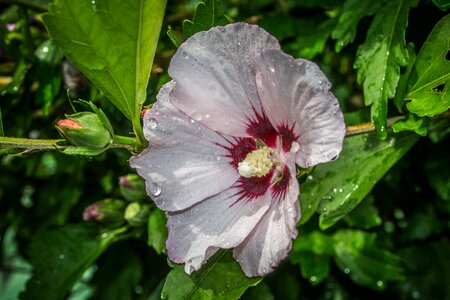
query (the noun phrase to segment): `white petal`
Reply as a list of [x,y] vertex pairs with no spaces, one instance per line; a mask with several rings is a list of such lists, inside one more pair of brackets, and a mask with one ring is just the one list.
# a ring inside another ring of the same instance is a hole
[[306,167],[329,161],[334,158],[340,153],[345,133],[345,125],[338,101],[330,91],[331,84],[316,64],[306,60],[299,59],[294,61],[291,57],[279,51],[268,50],[262,53],[256,66],[257,70],[256,77],[259,95],[265,112],[272,124],[278,130],[282,125],[292,129],[298,138],[299,148],[296,159],[299,166]]
[[204,262],[220,248],[226,249],[235,247],[243,241],[253,229],[270,205],[270,198],[269,193],[251,201],[238,200],[240,196],[236,194],[238,191],[237,187],[223,192],[189,208],[184,211],[169,213],[167,225],[169,229],[169,235],[166,243],[169,258],[176,263],[185,263],[185,271],[190,274],[193,270],[198,270]]
[[171,100],[174,105],[192,118],[215,130],[237,137],[249,136],[246,131],[249,119],[256,119],[255,111],[261,115],[261,105],[257,93],[254,72],[254,60],[258,53],[267,49],[279,49],[279,44],[275,39],[260,27],[243,23],[236,23],[221,27],[216,27],[208,31],[197,33],[181,45],[172,59],[169,69],[169,74],[178,83],[171,93]]
[[158,95],[158,99],[153,108],[146,112],[144,122],[144,134],[150,142],[150,147],[139,155],[131,159],[131,165],[146,181],[147,191],[159,208],[168,211],[182,210],[195,204],[232,186],[239,177],[237,170],[231,166],[231,158],[225,157],[229,152],[221,144],[228,145],[223,136],[193,120],[172,106],[168,100],[168,94],[175,84],[171,81],[161,89]]
[[286,258],[291,248],[292,241],[297,235],[296,225],[300,216],[300,209],[298,200],[299,190],[298,182],[295,177],[291,177],[291,181],[285,198],[278,201],[272,201],[270,208],[244,242],[234,249],[233,253],[235,258],[240,264],[245,274],[249,277],[266,275],[272,271],[282,260]]

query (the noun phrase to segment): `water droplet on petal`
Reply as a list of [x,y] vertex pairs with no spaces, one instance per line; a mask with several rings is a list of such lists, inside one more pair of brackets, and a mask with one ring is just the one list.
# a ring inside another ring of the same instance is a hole
[[149,118],[148,121],[148,125],[150,129],[154,130],[158,127],[158,123],[157,123],[156,119],[153,118]]
[[300,148],[300,146],[297,142],[293,142],[291,146],[290,152],[297,152]]
[[154,196],[159,196],[161,193],[161,188],[158,184],[154,183],[151,183],[149,189],[150,189],[150,193]]
[[189,57],[188,53],[184,50],[182,50],[181,55],[184,59],[189,59]]
[[271,66],[267,66],[267,70],[268,70],[273,73],[274,71],[275,73],[275,69]]

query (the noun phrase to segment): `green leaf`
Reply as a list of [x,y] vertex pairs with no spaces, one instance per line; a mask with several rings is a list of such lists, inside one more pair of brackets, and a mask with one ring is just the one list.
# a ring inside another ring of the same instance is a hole
[[34,268],[33,276],[27,284],[25,292],[21,294],[21,299],[63,299],[74,283],[80,278],[83,273],[107,248],[112,242],[116,235],[115,233],[100,235],[97,228],[83,225],[64,225],[66,226],[40,232],[34,236],[28,250],[29,254],[29,259]]
[[425,244],[415,245],[401,250],[399,253],[404,259],[408,272],[408,280],[400,284],[403,295],[412,295],[412,298],[431,299],[447,299],[450,294],[450,286],[447,279],[450,278],[450,262],[448,254],[450,251],[450,244],[445,238],[440,241]]
[[407,25],[409,8],[415,6],[419,0],[402,0],[396,1],[386,0],[382,2],[368,31],[366,41],[358,49],[354,67],[358,69],[357,78],[358,83],[363,83],[365,100],[367,106],[371,105],[371,119],[374,123],[376,127],[378,137],[383,139],[387,137],[386,126],[387,104],[389,98],[394,97],[400,75],[400,66],[405,66],[408,61],[408,54],[405,43],[405,30]]
[[18,63],[15,70],[13,75],[12,80],[9,84],[0,89],[0,95],[3,96],[7,94],[16,95],[20,93],[21,89],[21,87],[24,81],[28,71],[30,69],[31,65],[31,64],[24,59],[21,59]]
[[61,84],[61,76],[60,63],[63,57],[61,50],[51,41],[47,40],[42,43],[34,52],[37,59],[35,75],[39,81],[39,87],[36,96],[36,102],[40,104],[44,116],[48,116],[52,102],[59,92]]
[[356,35],[357,26],[359,22],[363,17],[371,15],[375,13],[379,9],[381,1],[365,0],[347,0],[344,4],[342,11],[339,17],[338,23],[334,29],[332,33],[332,38],[336,40],[335,51],[339,52],[348,44],[353,42]]
[[[96,271],[92,282],[96,288],[95,293],[91,299],[104,300],[114,300],[133,299],[135,288],[140,282],[145,265],[143,265],[138,255],[125,243],[116,243],[102,256],[101,263],[98,270]],[[118,257],[123,257],[127,259],[118,259]]]
[[339,268],[346,274],[356,283],[377,290],[385,290],[387,281],[400,281],[405,279],[401,258],[386,250],[379,247],[375,244],[376,234],[373,233],[369,234],[362,231],[350,230],[341,230],[332,235],[335,241],[334,246],[335,252],[334,259]]
[[450,108],[450,61],[449,57],[450,45],[450,15],[447,15],[437,23],[422,47],[418,55],[410,77],[410,87],[405,98],[412,101],[406,104],[409,111],[421,116],[433,116],[446,111]]
[[299,261],[301,273],[303,277],[308,280],[311,285],[315,286],[319,284],[328,277],[330,270],[330,255],[319,255],[309,252],[303,252],[299,257]]
[[410,43],[409,43],[406,48],[408,52],[408,63],[406,67],[406,70],[400,76],[400,78],[398,84],[396,93],[393,101],[399,112],[403,112],[403,107],[405,103],[404,97],[405,97],[407,91],[409,80],[416,58],[416,54],[414,48],[414,44]]
[[374,199],[373,197],[368,197],[352,211],[343,218],[343,219],[349,226],[354,227],[359,227],[365,229],[369,229],[381,225],[382,221],[377,208],[373,203]]
[[269,286],[265,281],[261,281],[258,285],[249,288],[244,294],[242,298],[242,300],[275,300],[275,298],[271,291]]
[[114,104],[134,124],[139,121],[141,107],[146,98],[146,89],[155,52],[165,8],[166,0],[138,1],[127,0],[95,1],[79,1],[58,0],[49,7],[49,13],[42,17],[48,30],[55,43],[61,48],[66,55]]
[[314,232],[299,235],[299,237],[294,241],[292,250],[289,255],[289,259],[292,263],[300,265],[302,276],[308,280],[312,285],[316,285],[323,281],[329,274],[329,256],[334,253],[332,237],[319,231],[312,231]]
[[184,35],[187,38],[198,32],[202,31],[207,30],[215,26],[228,24],[230,21],[223,11],[222,4],[220,0],[205,0],[198,3],[194,17],[192,21],[188,20],[184,21],[182,26]]
[[178,37],[174,30],[172,29],[170,25],[168,26],[167,35],[174,45],[174,46],[178,48],[181,44],[181,42]]
[[193,273],[190,276],[184,272],[184,265],[177,265],[168,275],[161,295],[162,299],[168,299],[172,300],[183,299],[196,299],[200,300],[205,299],[225,299],[229,300],[238,299],[245,291],[249,286],[254,286],[262,280],[257,277],[249,278],[244,275],[239,265],[233,258],[230,251],[221,251],[208,260],[208,261],[200,270]]
[[307,251],[319,255],[331,255],[333,252],[333,241],[330,236],[319,231],[313,231],[312,233],[302,234],[294,241],[292,249],[291,261],[298,261],[297,256],[301,256],[301,253]]
[[166,226],[166,219],[165,215],[161,210],[157,209],[153,209],[149,215],[148,224],[148,245],[154,248],[158,254],[165,253],[166,251],[165,246],[165,242],[168,236],[168,232]]
[[445,11],[450,8],[450,1],[448,0],[432,0],[437,7],[442,10]]
[[290,44],[289,48],[297,49],[296,56],[308,59],[313,59],[317,55],[323,52],[326,43],[331,34],[332,29],[336,26],[336,19],[330,19],[322,23],[316,27],[303,35],[299,35],[294,43]]
[[300,196],[300,201],[302,209],[302,215],[301,224],[305,223],[316,210],[320,213],[320,228],[325,229],[333,225],[358,205],[371,190],[376,183],[412,146],[418,139],[416,135],[407,134],[390,136],[387,140],[381,141],[372,134],[365,134],[347,138],[344,142],[343,150],[336,161],[317,166],[314,172],[308,178],[302,186],[302,192]]
[[426,136],[427,135],[429,122],[428,119],[419,117],[416,115],[412,113],[408,115],[407,119],[402,119],[396,122],[392,127],[394,132],[397,133],[403,131],[413,131],[422,136]]

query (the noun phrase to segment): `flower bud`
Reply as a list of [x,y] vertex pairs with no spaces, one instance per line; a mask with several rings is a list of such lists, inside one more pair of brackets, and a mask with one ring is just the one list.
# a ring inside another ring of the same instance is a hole
[[107,146],[111,144],[113,137],[112,133],[106,128],[98,115],[91,112],[82,112],[67,116],[67,119],[63,119],[57,122],[56,127],[61,134],[74,146],[97,150],[107,148]]
[[106,225],[113,227],[119,226],[125,221],[123,216],[125,208],[126,203],[124,201],[117,199],[106,199],[94,203],[85,208],[83,215],[83,219],[86,221],[91,221]]
[[138,201],[144,201],[148,198],[145,187],[145,182],[141,177],[136,174],[127,174],[129,175],[119,177],[119,184],[121,193],[126,200],[131,202]]
[[127,222],[132,226],[140,226],[144,225],[148,222],[148,218],[150,211],[150,205],[144,205],[137,202],[133,202],[128,205],[125,210],[124,217]]

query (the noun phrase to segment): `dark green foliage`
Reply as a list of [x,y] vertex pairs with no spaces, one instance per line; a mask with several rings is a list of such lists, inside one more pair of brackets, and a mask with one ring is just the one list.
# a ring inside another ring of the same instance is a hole
[[[298,226],[299,234],[287,259],[271,274],[263,278],[246,278],[229,251],[219,251],[198,271],[188,277],[182,265],[174,265],[167,260],[165,242],[167,233],[165,213],[155,207],[128,164],[131,152],[109,148],[100,154],[72,149],[70,154],[88,154],[84,156],[68,156],[56,151],[35,153],[0,146],[0,299],[47,299],[239,299],[271,300],[276,299],[445,299],[450,298],[449,231],[450,205],[449,104],[449,30],[448,1],[388,0],[266,0],[244,1],[213,0],[170,2],[165,9],[165,1],[72,1],[22,0],[1,7],[0,19],[0,136],[59,139],[55,124],[65,115],[75,113],[67,98],[67,88],[72,99],[82,98],[81,104],[98,115],[109,132],[127,136],[139,126],[141,105],[152,105],[160,86],[169,80],[167,70],[170,59],[181,42],[198,32],[235,21],[255,22],[276,37],[284,50],[292,56],[313,59],[330,78],[349,127],[373,120],[379,134],[367,133],[346,138],[338,160],[299,172],[302,218]],[[145,208],[136,225],[85,223],[82,218],[85,207],[106,199],[118,199],[122,206],[134,202]],[[127,185],[118,178],[127,174],[133,184]],[[69,59],[91,82],[75,68],[67,69]],[[159,36],[161,22],[168,32]]]

